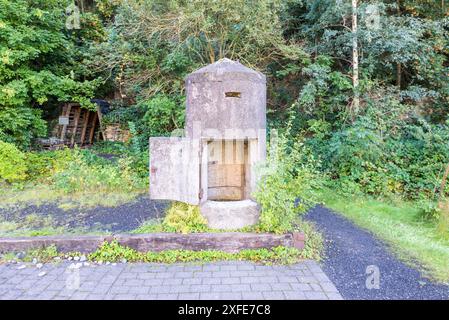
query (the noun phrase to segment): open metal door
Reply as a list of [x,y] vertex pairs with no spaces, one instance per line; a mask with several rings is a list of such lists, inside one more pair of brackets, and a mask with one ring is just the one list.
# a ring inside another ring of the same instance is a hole
[[175,200],[188,203],[194,205],[198,205],[200,198],[200,159],[199,144],[198,140],[193,139],[170,137],[157,137],[155,138],[150,138],[150,198],[155,199],[162,199]]

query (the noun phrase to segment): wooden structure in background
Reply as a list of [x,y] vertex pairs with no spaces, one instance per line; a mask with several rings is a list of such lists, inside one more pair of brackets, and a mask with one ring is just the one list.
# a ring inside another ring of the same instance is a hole
[[92,144],[96,140],[95,133],[98,132],[102,133],[101,116],[101,112],[98,106],[97,111],[93,111],[83,108],[77,103],[65,103],[62,107],[60,118],[66,118],[69,120],[64,124],[58,124],[57,137],[66,145],[73,147],[75,144],[79,146],[88,145]]
[[120,124],[109,124],[111,125],[106,125],[103,131],[103,134],[104,140],[109,141],[113,141],[128,142],[131,137],[130,131],[125,129],[121,129]]

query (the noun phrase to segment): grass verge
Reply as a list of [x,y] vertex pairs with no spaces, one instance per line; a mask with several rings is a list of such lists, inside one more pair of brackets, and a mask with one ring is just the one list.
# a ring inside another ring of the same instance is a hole
[[449,241],[438,232],[436,224],[421,218],[420,210],[416,204],[399,200],[383,201],[359,196],[350,198],[337,195],[331,191],[321,193],[321,199],[325,206],[332,209],[353,221],[357,225],[370,231],[379,238],[389,244],[397,257],[406,263],[420,269],[424,275],[441,282],[449,282]]

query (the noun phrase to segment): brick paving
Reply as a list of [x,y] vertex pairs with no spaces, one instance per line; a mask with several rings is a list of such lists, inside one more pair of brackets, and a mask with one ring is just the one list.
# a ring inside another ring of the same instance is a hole
[[18,264],[0,265],[0,300],[25,299],[32,299],[111,300],[133,300],[137,299],[154,300],[196,300],[200,299],[213,300],[219,299],[240,300],[287,299],[301,300],[310,299],[343,299],[338,291],[317,263],[313,261],[305,261],[289,266],[276,265],[272,266],[259,265],[248,262],[222,262],[203,264],[144,264],[88,265],[65,262],[46,264],[40,269],[30,263],[24,268]]

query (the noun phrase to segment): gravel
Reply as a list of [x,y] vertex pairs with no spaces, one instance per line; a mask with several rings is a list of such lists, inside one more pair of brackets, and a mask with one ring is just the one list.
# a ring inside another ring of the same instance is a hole
[[34,205],[30,205],[18,208],[0,208],[0,218],[5,221],[18,222],[23,221],[27,216],[32,214],[44,218],[51,218],[53,227],[63,227],[67,232],[80,230],[88,232],[110,232],[114,233],[127,232],[139,227],[141,223],[149,219],[162,218],[165,210],[169,203],[168,201],[159,201],[151,200],[148,195],[143,195],[130,202],[114,207],[108,207],[98,206],[93,208],[64,210],[58,207],[58,203],[46,203],[38,206]]
[[[360,228],[344,217],[321,206],[317,206],[306,215],[306,219],[315,223],[317,227],[324,235],[326,251],[322,267],[328,276],[334,283],[345,300],[346,299],[449,299],[449,285],[435,283],[421,275],[419,271],[401,262],[391,253],[386,244],[376,238],[371,233]],[[372,274],[367,274],[367,269],[371,270],[375,265],[379,270],[379,289],[368,289],[366,284],[367,280]]]

